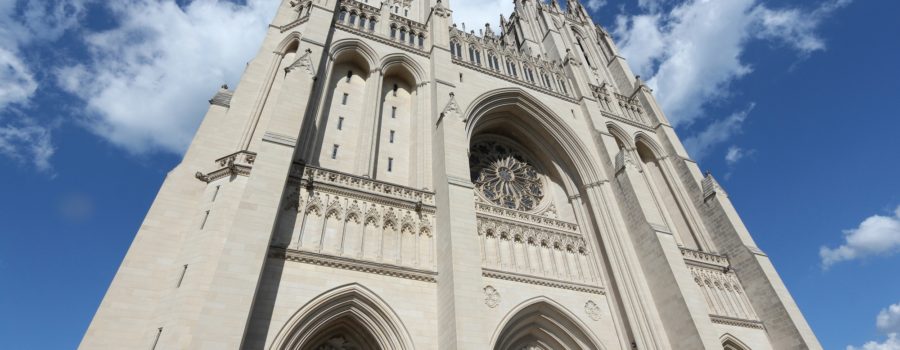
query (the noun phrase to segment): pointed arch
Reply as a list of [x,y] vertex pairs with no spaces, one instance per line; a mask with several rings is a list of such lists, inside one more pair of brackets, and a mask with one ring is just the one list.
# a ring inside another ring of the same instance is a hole
[[276,53],[283,55],[293,50],[294,53],[298,51],[299,44],[302,37],[302,33],[294,31],[287,35],[278,45],[275,50]]
[[570,311],[555,301],[544,296],[540,296],[524,301],[512,309],[502,320],[493,333],[491,342],[494,350],[511,350],[524,348],[531,345],[536,345],[546,349],[605,349],[597,337]]
[[723,346],[724,350],[751,350],[751,348],[734,336],[728,333],[726,333],[719,338]]
[[658,159],[665,155],[665,153],[660,145],[654,141],[652,137],[641,131],[637,131],[634,136],[634,143],[636,147],[640,143],[647,147],[647,149],[651,151],[654,159]]
[[606,125],[609,132],[617,141],[622,143],[622,147],[626,149],[634,149],[634,142],[622,128],[617,125],[613,123],[607,123]]
[[338,62],[344,59],[356,60],[358,64],[364,68],[367,74],[373,68],[378,66],[377,64],[379,57],[376,51],[363,41],[353,38],[339,40],[333,44],[330,54],[331,61]]
[[387,73],[398,68],[407,72],[412,76],[414,85],[417,85],[424,81],[426,74],[424,69],[413,59],[407,55],[402,53],[394,53],[385,56],[382,60],[380,66],[383,72]]
[[[600,177],[591,160],[596,158],[589,154],[590,150],[581,142],[581,138],[561,118],[542,102],[521,88],[513,87],[494,90],[481,95],[471,103],[465,114],[467,136],[470,141],[484,126],[496,121],[509,123],[514,126],[526,129],[522,131],[544,137],[551,142],[546,143],[547,151],[561,161],[565,166],[571,170],[572,181],[583,186],[596,182]],[[497,114],[514,111],[515,120],[511,121],[507,118],[496,118]]]
[[387,303],[370,290],[357,283],[351,283],[326,291],[307,303],[296,312],[281,329],[269,349],[274,350],[300,349],[304,350],[342,338],[367,347],[385,350],[410,350],[414,348],[409,334],[398,316]]

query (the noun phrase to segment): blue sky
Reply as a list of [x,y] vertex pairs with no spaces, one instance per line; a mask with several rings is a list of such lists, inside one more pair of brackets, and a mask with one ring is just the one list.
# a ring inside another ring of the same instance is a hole
[[[585,1],[597,22],[613,33],[634,71],[655,88],[656,95],[700,165],[717,175],[761,248],[768,253],[825,349],[900,349],[900,210],[900,112],[900,1],[687,0]],[[0,336],[6,348],[55,349],[76,347],[165,176],[178,161],[217,86],[223,83],[235,84],[247,60],[254,55],[275,5],[274,0],[251,0],[239,4],[215,0],[102,2],[87,0],[36,1],[0,0],[0,157],[4,171],[0,172],[0,305]],[[455,21],[473,23],[494,22],[511,8],[511,1],[452,0]]]

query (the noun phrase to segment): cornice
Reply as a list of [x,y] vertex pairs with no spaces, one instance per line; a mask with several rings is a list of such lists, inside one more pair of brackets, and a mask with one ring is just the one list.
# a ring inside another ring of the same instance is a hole
[[602,295],[606,294],[605,288],[598,286],[569,282],[553,279],[539,277],[510,272],[502,271],[486,268],[482,268],[482,275],[486,277],[544,286],[582,292]]
[[329,267],[362,272],[427,282],[436,283],[437,272],[376,262],[360,260],[305,251],[275,247],[271,247],[269,257],[272,258],[286,259],[285,260]]

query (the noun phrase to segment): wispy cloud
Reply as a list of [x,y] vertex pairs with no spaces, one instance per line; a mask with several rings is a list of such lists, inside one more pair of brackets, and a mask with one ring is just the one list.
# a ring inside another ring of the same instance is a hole
[[696,160],[700,160],[708,156],[712,149],[716,146],[728,140],[734,135],[739,134],[742,130],[743,124],[746,119],[754,107],[752,104],[744,110],[734,113],[722,119],[717,120],[711,123],[702,131],[684,140],[684,145],[690,155]]
[[23,164],[30,164],[42,172],[52,173],[50,159],[54,153],[51,129],[46,122],[38,122],[16,109],[27,108],[43,83],[35,74],[30,61],[24,58],[23,50],[33,46],[57,40],[66,31],[76,26],[84,14],[85,4],[90,0],[64,0],[48,2],[42,1],[7,0],[0,2],[0,154]]
[[821,247],[819,252],[822,262],[822,266],[826,269],[839,262],[861,259],[874,256],[894,254],[900,251],[900,206],[898,206],[891,216],[875,215],[869,217],[862,221],[857,228],[842,231],[844,236],[844,243],[836,248]]
[[52,173],[52,167],[49,160],[56,151],[51,141],[51,135],[49,129],[35,124],[29,120],[15,124],[0,125],[0,154],[12,159],[20,163],[33,165],[38,170],[43,172]]

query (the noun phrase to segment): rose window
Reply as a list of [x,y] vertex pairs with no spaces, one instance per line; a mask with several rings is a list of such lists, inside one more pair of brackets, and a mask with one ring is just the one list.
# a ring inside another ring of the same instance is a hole
[[485,200],[496,205],[511,209],[526,211],[534,210],[540,203],[544,196],[544,184],[541,176],[535,168],[526,158],[509,146],[495,141],[483,141],[473,145],[470,154],[470,164],[472,180],[479,195]]

